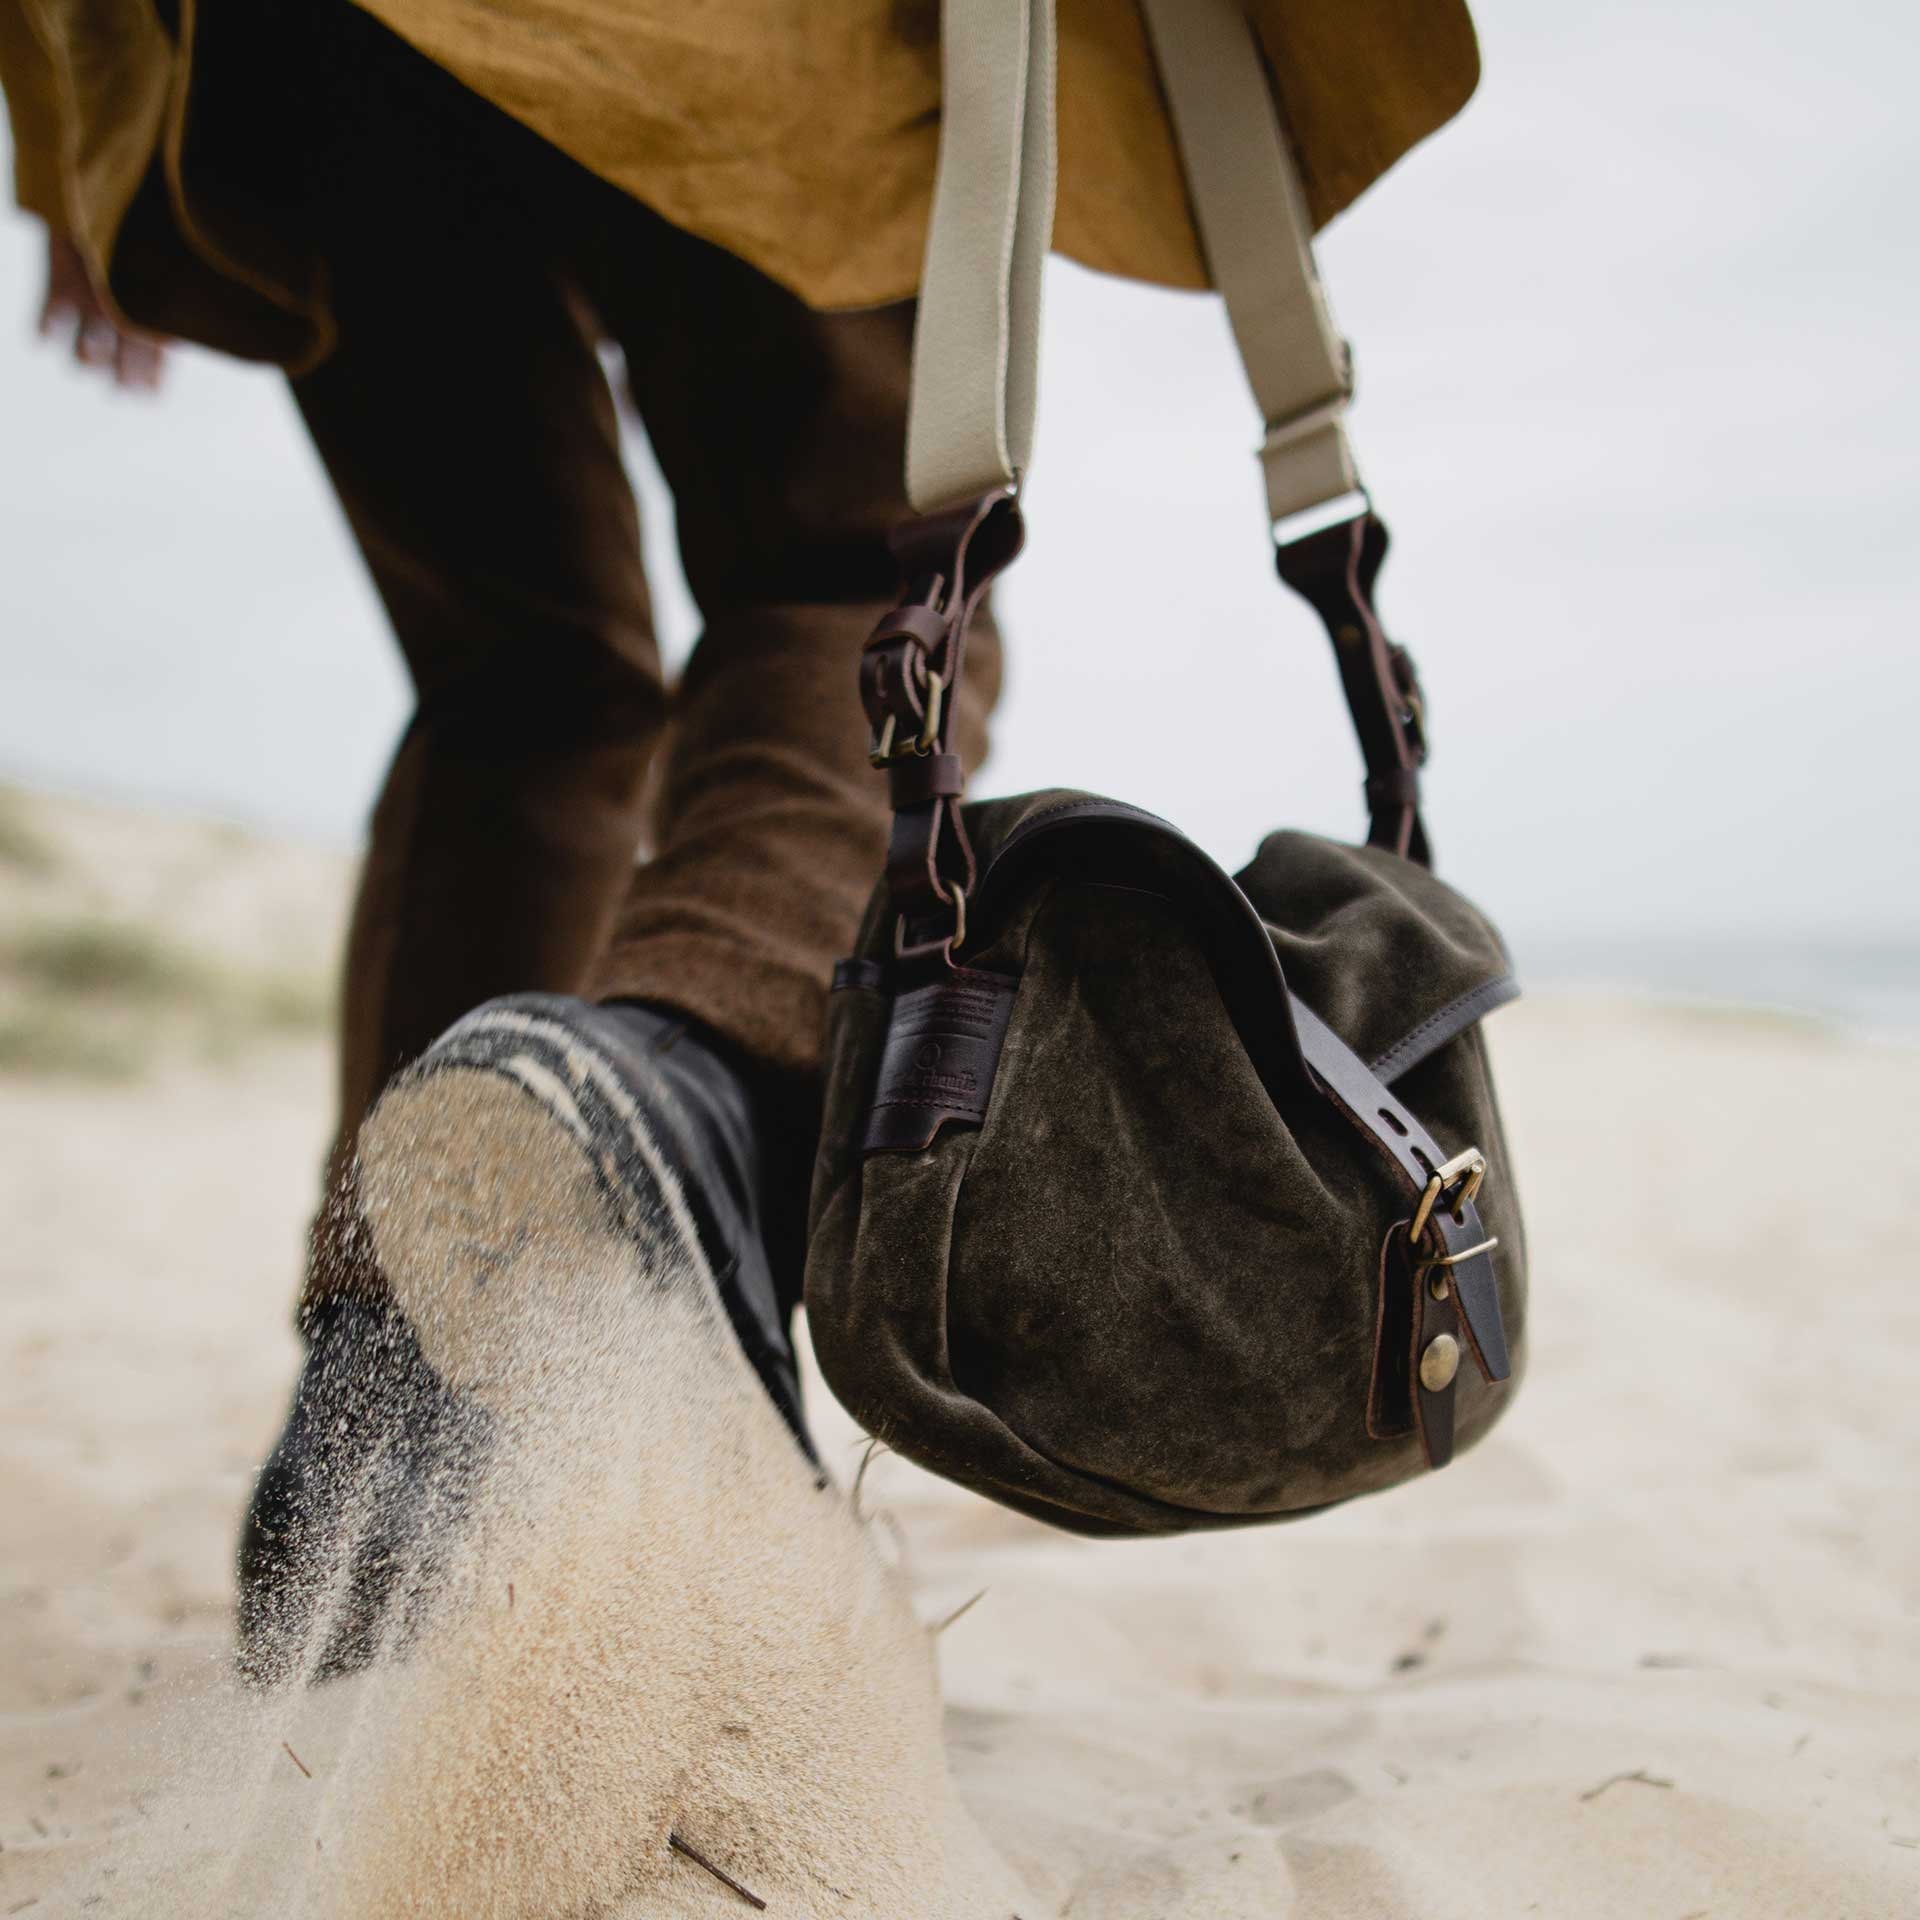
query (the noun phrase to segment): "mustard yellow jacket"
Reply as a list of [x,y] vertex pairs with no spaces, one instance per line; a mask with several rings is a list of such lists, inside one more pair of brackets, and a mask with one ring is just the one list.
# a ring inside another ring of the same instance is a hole
[[[906,296],[917,283],[934,166],[940,93],[936,0],[402,0],[360,0],[369,12],[488,99],[672,221],[738,254],[818,307],[857,306]],[[257,184],[272,126],[256,55],[260,0],[177,0],[177,34],[163,29],[153,0],[0,0],[0,68],[14,131],[17,198],[72,232],[128,314],[230,351],[298,366],[324,353],[330,334],[320,277]],[[1478,78],[1477,46],[1463,0],[1250,0],[1298,154],[1315,223],[1323,223],[1464,103]],[[1060,174],[1055,246],[1094,268],[1177,286],[1207,284],[1141,19],[1133,0],[1060,0]]]

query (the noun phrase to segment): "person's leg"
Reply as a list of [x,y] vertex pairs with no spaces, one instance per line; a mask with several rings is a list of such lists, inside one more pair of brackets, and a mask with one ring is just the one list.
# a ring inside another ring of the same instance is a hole
[[665,712],[632,498],[620,461],[614,405],[597,357],[598,328],[567,276],[567,213],[578,187],[559,157],[369,21],[342,17],[328,37],[343,115],[316,186],[340,341],[332,357],[293,385],[296,399],[387,610],[419,698],[376,808],[347,947],[338,1132],[328,1202],[316,1230],[307,1305],[340,1292],[379,1290],[346,1186],[357,1128],[386,1080],[469,1008],[508,991],[577,991],[607,940],[642,837],[642,785]]
[[[457,1391],[496,1392],[504,1361],[550,1370],[568,1302],[593,1326],[597,1287],[705,1290],[803,1452],[807,1450],[787,1321],[798,1294],[801,1213],[816,1124],[808,1110],[830,966],[850,945],[885,849],[885,785],[869,766],[856,682],[862,643],[892,598],[894,569],[885,535],[903,511],[901,472],[911,317],[905,309],[823,319],[737,263],[606,196],[599,244],[580,255],[591,298],[626,350],[632,383],[674,493],[688,574],[708,625],[672,707],[652,861],[637,869],[612,942],[579,997],[514,995],[469,1013],[391,1084],[360,1137],[372,1243],[429,1367]],[[960,710],[963,751],[980,755],[999,662],[989,626]],[[644,1354],[634,1353],[635,1392],[648,1391]]]
[[[907,512],[902,474],[913,308],[821,315],[746,265],[607,192],[591,293],[626,353],[631,389],[675,498],[682,555],[706,628],[676,696],[661,779],[655,858],[637,871],[589,992],[671,1005],[693,1015],[760,1065],[805,1079],[817,1070],[830,968],[849,949],[881,864],[888,832],[887,782],[870,767],[856,680],[862,645],[897,588],[886,534]],[[959,751],[977,768],[1001,671],[993,621],[983,615],[972,639],[958,729]]]
[[[240,1537],[240,1667],[253,1678],[326,1677],[405,1644],[503,1434],[486,1394],[492,1364],[517,1357],[535,1382],[564,1381],[564,1332],[538,1311],[540,1278],[558,1265],[591,1324],[595,1284],[682,1294],[726,1365],[752,1369],[763,1410],[807,1450],[784,1311],[768,1272],[757,1090],[675,1012],[575,998],[607,936],[643,827],[642,777],[665,710],[610,401],[571,268],[592,247],[576,217],[596,202],[587,176],[369,24],[348,28],[338,104],[348,151],[320,169],[341,345],[297,396],[405,647],[421,700],[382,800],[353,930],[337,1196],[318,1239],[303,1320],[309,1351],[287,1424],[257,1482]],[[635,1347],[633,1391],[647,1391],[645,1346]]]

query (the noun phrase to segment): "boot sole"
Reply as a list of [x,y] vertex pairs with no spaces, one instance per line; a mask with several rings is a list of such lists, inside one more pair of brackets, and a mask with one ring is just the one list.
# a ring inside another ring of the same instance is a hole
[[680,1186],[621,1072],[577,1032],[536,1012],[488,1007],[460,1022],[384,1094],[360,1134],[359,1192],[377,1259],[432,1368],[451,1386],[497,1408],[519,1397],[542,1332],[564,1326],[577,1333],[609,1294],[652,1288],[688,1289],[711,1312],[716,1336],[728,1330],[728,1316]]

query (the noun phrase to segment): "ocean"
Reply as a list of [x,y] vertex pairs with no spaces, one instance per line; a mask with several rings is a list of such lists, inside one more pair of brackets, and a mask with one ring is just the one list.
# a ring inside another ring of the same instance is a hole
[[1763,1011],[1815,1020],[1873,1040],[1920,1047],[1920,941],[1908,939],[1799,939],[1772,934],[1694,937],[1538,934],[1514,939],[1515,960],[1524,985],[1535,990],[1603,990],[1690,1006]]

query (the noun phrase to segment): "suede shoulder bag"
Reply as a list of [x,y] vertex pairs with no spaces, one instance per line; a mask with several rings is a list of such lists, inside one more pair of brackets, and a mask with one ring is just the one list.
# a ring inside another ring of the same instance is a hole
[[1050,233],[1053,161],[1053,0],[946,0],[942,145],[918,328],[907,467],[916,517],[895,536],[906,588],[864,650],[859,688],[895,813],[886,871],[831,998],[823,1133],[813,1186],[805,1286],[813,1343],[829,1384],[870,1433],[925,1466],[1028,1513],[1091,1534],[1155,1533],[1289,1518],[1443,1465],[1499,1418],[1521,1368],[1525,1291],[1523,1235],[1479,1022],[1517,991],[1502,942],[1480,912],[1433,875],[1417,777],[1427,751],[1418,681],[1375,617],[1372,590],[1388,538],[1360,487],[1343,425],[1350,366],[1319,289],[1303,198],[1258,45],[1237,0],[1145,0],[1202,239],[1267,426],[1262,458],[1280,573],[1327,625],[1367,767],[1365,845],[1277,831],[1234,877],[1166,822],[1124,803],[1064,790],[968,805],[949,729],[972,610],[1024,540],[1016,492],[1031,451],[1040,275]]

